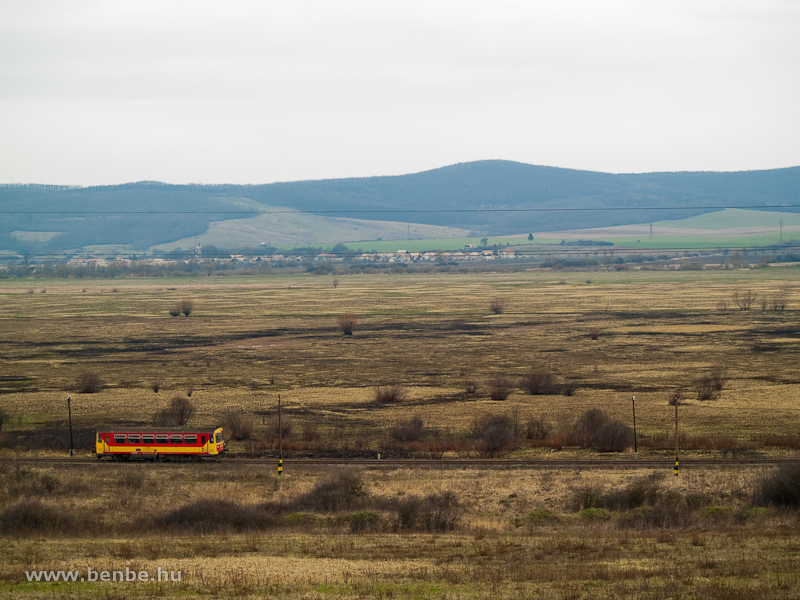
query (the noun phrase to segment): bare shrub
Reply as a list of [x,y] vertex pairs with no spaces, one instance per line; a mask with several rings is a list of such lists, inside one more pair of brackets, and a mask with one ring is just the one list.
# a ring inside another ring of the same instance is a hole
[[222,426],[227,438],[241,441],[250,439],[255,429],[255,421],[253,416],[239,411],[231,411],[224,412],[222,420]]
[[1,408],[0,409],[0,432],[2,432],[3,427],[6,421],[9,420],[9,414],[6,412]]
[[776,470],[767,475],[757,484],[754,495],[754,501],[757,505],[766,506],[774,506],[790,508],[800,508],[800,465],[790,463],[779,466]]
[[409,496],[399,501],[396,506],[397,516],[395,523],[395,530],[421,530],[431,532],[445,532],[454,530],[459,524],[463,515],[463,508],[456,493],[452,491],[445,491],[440,493],[434,493],[422,498],[415,496]]
[[279,436],[285,440],[291,437],[295,427],[294,419],[290,416],[286,415],[281,415],[280,423],[277,415],[273,415],[269,420],[267,426],[269,435],[274,439],[279,437]]
[[492,380],[489,384],[489,395],[492,400],[499,401],[506,400],[513,390],[513,385],[510,380],[504,377],[499,377]]
[[716,304],[716,309],[721,312],[725,312],[729,309],[729,305],[728,301],[724,299],[720,299]]
[[161,529],[169,529],[188,530],[199,533],[205,533],[219,531],[242,531],[267,529],[277,524],[276,516],[264,508],[243,505],[229,500],[204,498],[189,502],[178,508],[156,518],[154,523]]
[[732,296],[733,302],[738,306],[740,311],[749,311],[758,296],[751,290],[739,291],[741,290],[735,290]]
[[5,533],[20,533],[25,532],[52,533],[64,531],[71,525],[72,520],[60,510],[55,507],[44,504],[38,500],[24,499],[7,507],[0,513],[0,528]]
[[154,417],[154,424],[158,426],[175,427],[181,427],[187,423],[194,413],[194,407],[191,401],[187,398],[183,396],[174,396],[167,407],[157,412]]
[[86,394],[99,393],[103,387],[102,381],[98,373],[94,371],[84,371],[78,375],[75,382],[78,392]]
[[502,314],[505,310],[506,305],[506,301],[502,298],[497,297],[490,300],[490,310],[495,314]]
[[411,442],[420,441],[424,438],[425,432],[424,420],[418,415],[416,415],[409,420],[401,422],[393,426],[390,432],[390,437],[394,440],[400,442]]
[[156,375],[151,381],[150,386],[154,393],[158,393],[163,385],[163,379],[160,375]]
[[302,439],[307,442],[314,442],[319,441],[322,437],[319,431],[317,423],[312,421],[313,422],[306,422],[303,427],[302,434]]
[[770,300],[770,304],[771,310],[775,311],[780,312],[784,311],[787,307],[789,294],[787,288],[781,288]]
[[545,440],[552,434],[552,426],[542,417],[538,418],[531,418],[526,422],[524,431],[526,439],[540,441]]
[[727,368],[720,365],[716,365],[710,369],[708,375],[712,381],[715,390],[722,391],[727,383],[729,377]]
[[594,340],[598,340],[601,334],[600,328],[598,327],[591,327],[589,331],[589,335],[590,339]]
[[373,396],[374,401],[380,404],[386,404],[402,402],[407,398],[407,390],[402,385],[388,385],[386,386],[379,386],[374,389]]
[[556,393],[558,384],[556,375],[550,369],[543,367],[535,367],[523,378],[521,387],[533,395],[543,395]]
[[696,378],[693,384],[698,400],[702,401],[717,400],[720,396],[720,391],[716,386],[715,380],[709,373],[700,377]]
[[562,385],[563,393],[565,396],[569,397],[573,396],[578,389],[579,385],[577,381],[567,381]]
[[472,433],[476,440],[476,447],[488,458],[494,458],[501,455],[511,448],[516,442],[515,423],[513,417],[507,414],[497,415],[490,415],[486,414],[474,419],[472,426]]
[[194,302],[189,299],[183,299],[179,302],[178,307],[181,314],[188,317],[194,310]]
[[345,335],[352,335],[356,329],[358,324],[358,320],[356,316],[352,314],[340,314],[337,318],[337,328]]
[[476,393],[478,389],[478,386],[476,382],[472,381],[467,381],[465,385],[465,391],[466,393],[471,395]]
[[584,412],[576,421],[573,427],[577,443],[582,447],[587,447],[591,446],[593,437],[601,427],[611,420],[608,414],[600,409],[593,408]]
[[567,504],[567,508],[574,512],[579,512],[588,509],[601,508],[603,499],[603,492],[601,488],[592,484],[571,489]]
[[339,512],[343,510],[356,508],[363,506],[369,495],[360,473],[349,469],[343,469],[317,482],[310,491],[297,498],[294,504],[301,509],[323,512]]
[[622,452],[633,445],[633,431],[628,425],[616,420],[611,420],[602,425],[595,433],[592,437],[591,444],[598,452]]
[[604,495],[602,499],[602,507],[613,510],[628,510],[646,506],[655,506],[664,495],[663,483],[664,475],[660,473],[653,474],[635,479],[624,488],[614,490]]

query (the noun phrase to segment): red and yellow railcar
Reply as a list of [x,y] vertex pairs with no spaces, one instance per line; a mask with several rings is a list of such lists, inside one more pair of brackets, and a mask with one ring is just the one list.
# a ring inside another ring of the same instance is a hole
[[226,451],[222,427],[212,428],[193,428],[181,429],[152,427],[148,428],[132,428],[116,427],[97,431],[95,451],[98,459],[105,457],[128,460],[133,458],[155,460],[175,457],[199,459],[203,457],[217,457]]

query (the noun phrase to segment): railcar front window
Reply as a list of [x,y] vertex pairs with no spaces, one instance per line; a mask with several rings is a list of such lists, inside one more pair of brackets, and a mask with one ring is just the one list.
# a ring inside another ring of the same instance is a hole
[[224,441],[223,438],[223,434],[220,432],[215,434],[216,439],[216,443],[221,443]]

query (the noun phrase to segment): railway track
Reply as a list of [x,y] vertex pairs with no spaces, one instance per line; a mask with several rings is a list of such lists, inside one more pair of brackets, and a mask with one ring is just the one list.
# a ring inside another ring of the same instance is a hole
[[[296,469],[345,466],[376,469],[420,468],[427,469],[635,469],[646,468],[672,470],[675,465],[674,459],[658,458],[573,459],[399,459],[327,458],[323,459],[303,458],[283,458],[284,473]],[[770,467],[788,463],[800,463],[800,459],[747,458],[716,459],[712,458],[688,458],[680,460],[680,469],[719,467],[737,468],[748,467]],[[138,464],[143,461],[120,462],[100,461],[93,457],[17,457],[0,459],[0,464],[23,464],[41,466],[63,467],[95,465],[123,465]],[[261,458],[229,457],[204,461],[199,464],[262,465],[266,468],[277,468],[278,458]],[[187,461],[165,461],[156,464],[163,465],[186,465]]]

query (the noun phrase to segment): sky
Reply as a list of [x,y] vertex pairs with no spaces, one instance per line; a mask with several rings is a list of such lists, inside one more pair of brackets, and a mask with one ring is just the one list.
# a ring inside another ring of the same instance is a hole
[[800,166],[800,2],[793,0],[558,0],[153,0],[0,0],[0,182],[100,185],[149,180],[177,183],[251,183],[406,174],[474,160],[501,159],[533,164],[616,173],[667,171],[730,171]]

